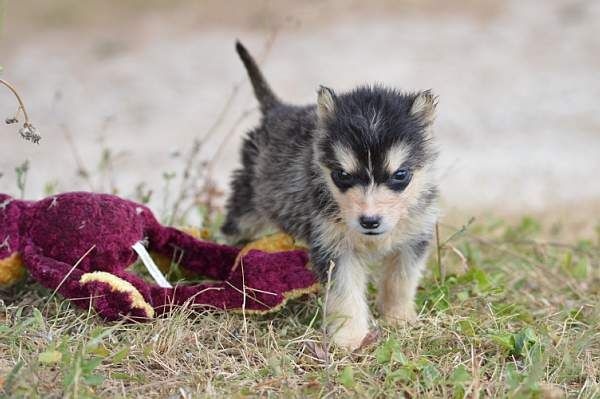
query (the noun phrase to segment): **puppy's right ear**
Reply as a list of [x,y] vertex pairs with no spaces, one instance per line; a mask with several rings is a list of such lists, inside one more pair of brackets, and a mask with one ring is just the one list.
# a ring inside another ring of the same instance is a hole
[[336,96],[333,90],[324,86],[319,86],[318,92],[317,105],[317,109],[318,115],[320,120],[324,120],[330,116],[335,112],[335,100]]
[[416,96],[414,101],[410,110],[411,115],[419,117],[428,125],[432,123],[435,117],[435,112],[437,105],[438,101],[438,97],[433,94],[431,90],[426,90],[421,92]]

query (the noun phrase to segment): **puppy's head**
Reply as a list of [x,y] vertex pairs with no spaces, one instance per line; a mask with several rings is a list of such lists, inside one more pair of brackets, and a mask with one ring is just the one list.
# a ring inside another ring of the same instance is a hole
[[346,94],[337,95],[330,89],[321,86],[318,93],[317,111],[318,117],[318,132],[315,142],[315,159],[340,210],[341,216],[348,227],[363,234],[377,236],[391,231],[398,223],[408,220],[413,212],[427,209],[435,196],[436,189],[433,179],[432,166],[437,154],[433,147],[431,127],[434,117],[437,98],[429,91],[411,94],[406,94],[380,87],[363,87]]

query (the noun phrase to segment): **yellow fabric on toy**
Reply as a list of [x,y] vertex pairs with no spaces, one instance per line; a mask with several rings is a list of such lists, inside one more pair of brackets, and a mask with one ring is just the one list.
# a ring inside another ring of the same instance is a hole
[[252,250],[258,250],[269,253],[296,250],[305,248],[298,245],[292,237],[284,233],[274,233],[249,243],[242,248],[235,261],[234,270],[239,264],[240,259]]
[[271,253],[283,251],[288,251],[300,249],[304,249],[296,244],[294,239],[290,236],[284,233],[275,233],[249,243],[243,247],[238,257],[238,258],[245,255],[252,250],[259,250],[265,252]]
[[210,230],[206,228],[199,228],[188,226],[184,227],[183,226],[180,230],[188,234],[197,239],[202,240],[210,240],[212,235],[211,234]]
[[79,281],[83,285],[90,282],[99,282],[107,284],[113,289],[111,290],[129,294],[132,302],[132,307],[144,310],[148,318],[154,318],[154,310],[145,300],[138,290],[130,283],[110,273],[99,271],[83,274]]
[[17,282],[22,279],[25,275],[25,267],[20,254],[16,252],[6,258],[0,260],[0,285],[5,286],[9,286]]
[[[149,253],[153,259],[158,267],[164,274],[168,274],[171,270],[172,263],[178,261],[177,259],[173,259],[164,255],[153,252]],[[197,239],[202,240],[209,240],[211,237],[210,231],[207,229],[201,229],[193,227],[184,227],[179,229]],[[197,276],[197,274],[185,269],[180,270],[185,277],[191,279]]]

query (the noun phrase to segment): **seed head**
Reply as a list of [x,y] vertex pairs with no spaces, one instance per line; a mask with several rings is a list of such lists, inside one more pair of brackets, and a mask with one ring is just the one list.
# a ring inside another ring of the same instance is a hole
[[36,127],[29,123],[24,123],[21,129],[19,129],[19,134],[26,140],[31,142],[35,144],[39,144],[41,137]]

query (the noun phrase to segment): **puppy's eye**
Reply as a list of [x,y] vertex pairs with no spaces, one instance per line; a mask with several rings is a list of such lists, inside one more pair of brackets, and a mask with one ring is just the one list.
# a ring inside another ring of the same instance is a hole
[[406,169],[401,169],[397,171],[391,176],[393,181],[398,183],[402,183],[406,182],[410,180],[410,172]]
[[395,190],[399,191],[405,189],[409,183],[412,177],[411,171],[407,169],[399,169],[391,175],[390,182],[390,187]]
[[331,171],[331,176],[333,181],[338,187],[342,189],[351,187],[354,183],[354,177],[350,174],[340,169],[339,169]]

